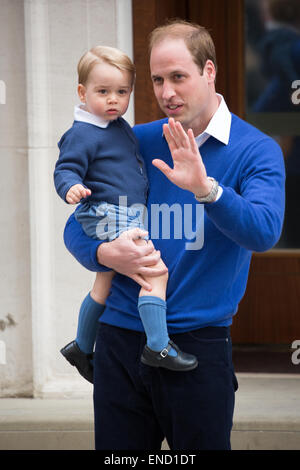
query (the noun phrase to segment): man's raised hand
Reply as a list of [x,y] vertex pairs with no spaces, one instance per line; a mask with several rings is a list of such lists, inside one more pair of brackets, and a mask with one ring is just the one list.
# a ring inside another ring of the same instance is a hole
[[187,134],[179,122],[170,117],[169,124],[163,124],[164,134],[169,146],[173,161],[173,169],[169,167],[166,163],[158,159],[152,161],[153,165],[163,172],[166,177],[173,183],[183,189],[188,190],[199,196],[205,196],[210,192],[212,185],[211,181],[207,179],[206,170],[201,157],[192,129],[188,129]]

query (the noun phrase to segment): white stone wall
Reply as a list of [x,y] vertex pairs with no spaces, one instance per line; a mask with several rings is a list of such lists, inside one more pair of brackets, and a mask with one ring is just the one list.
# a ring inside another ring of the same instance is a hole
[[[94,275],[80,266],[66,250],[62,238],[65,221],[74,208],[68,206],[58,198],[53,185],[53,170],[58,154],[57,143],[61,135],[73,123],[73,106],[77,103],[76,88],[77,83],[76,70],[78,59],[87,49],[97,44],[104,44],[118,47],[132,56],[131,0],[0,0],[0,83],[5,85],[5,103],[0,95],[0,145],[2,193],[1,202],[2,222],[0,226],[1,246],[0,321],[0,396],[31,396],[76,395],[92,393],[92,386],[82,379],[59,353],[59,349],[75,337],[79,305],[93,283]],[[133,108],[132,104],[126,116],[130,124],[134,123]]]

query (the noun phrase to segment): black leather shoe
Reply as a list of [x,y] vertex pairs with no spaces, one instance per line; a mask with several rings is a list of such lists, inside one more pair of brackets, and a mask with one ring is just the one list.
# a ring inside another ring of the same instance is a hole
[[[141,357],[141,363],[154,367],[162,367],[170,370],[177,371],[190,371],[198,366],[198,362],[195,356],[181,351],[175,343],[170,340],[166,348],[159,352],[151,350],[146,344]],[[167,353],[170,351],[171,347],[176,350],[177,356],[171,356]]]
[[75,366],[82,377],[83,377],[91,383],[93,383],[93,367],[91,363],[92,357],[93,359],[93,354],[87,354],[81,351],[75,340],[68,344],[60,350],[61,354],[68,360],[71,365]]

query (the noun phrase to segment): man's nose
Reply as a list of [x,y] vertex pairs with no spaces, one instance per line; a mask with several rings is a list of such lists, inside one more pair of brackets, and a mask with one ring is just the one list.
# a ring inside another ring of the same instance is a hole
[[175,91],[171,83],[164,82],[162,93],[162,97],[164,100],[168,100],[174,96],[175,96]]

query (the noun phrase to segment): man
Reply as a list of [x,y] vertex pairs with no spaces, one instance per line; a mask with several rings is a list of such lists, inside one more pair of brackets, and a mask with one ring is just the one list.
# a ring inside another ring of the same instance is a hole
[[[181,210],[181,218],[176,216],[168,238],[159,232],[153,241],[142,247],[135,245],[134,241],[140,234],[137,228],[128,237],[101,244],[86,237],[72,215],[65,228],[65,241],[68,248],[79,261],[90,270],[110,268],[122,274],[116,275],[106,309],[101,317],[94,359],[94,398],[96,449],[159,449],[165,436],[171,449],[230,449],[230,436],[234,406],[234,392],[238,388],[231,357],[230,324],[245,290],[252,251],[263,251],[272,247],[280,236],[284,210],[284,168],[281,150],[273,140],[229,112],[224,100],[215,90],[216,62],[213,42],[204,27],[177,21],[159,28],[152,32],[150,66],[155,95],[161,108],[170,119],[137,126],[135,130],[147,168],[150,185],[148,205],[150,235],[157,232],[153,209],[167,207]],[[145,337],[136,307],[139,284],[148,289],[151,276],[162,274],[157,264],[160,254],[169,271],[167,298],[168,332],[179,347],[197,357],[199,364],[195,370],[180,373],[144,365],[139,359],[145,345]],[[204,231],[204,241],[198,236]]]

